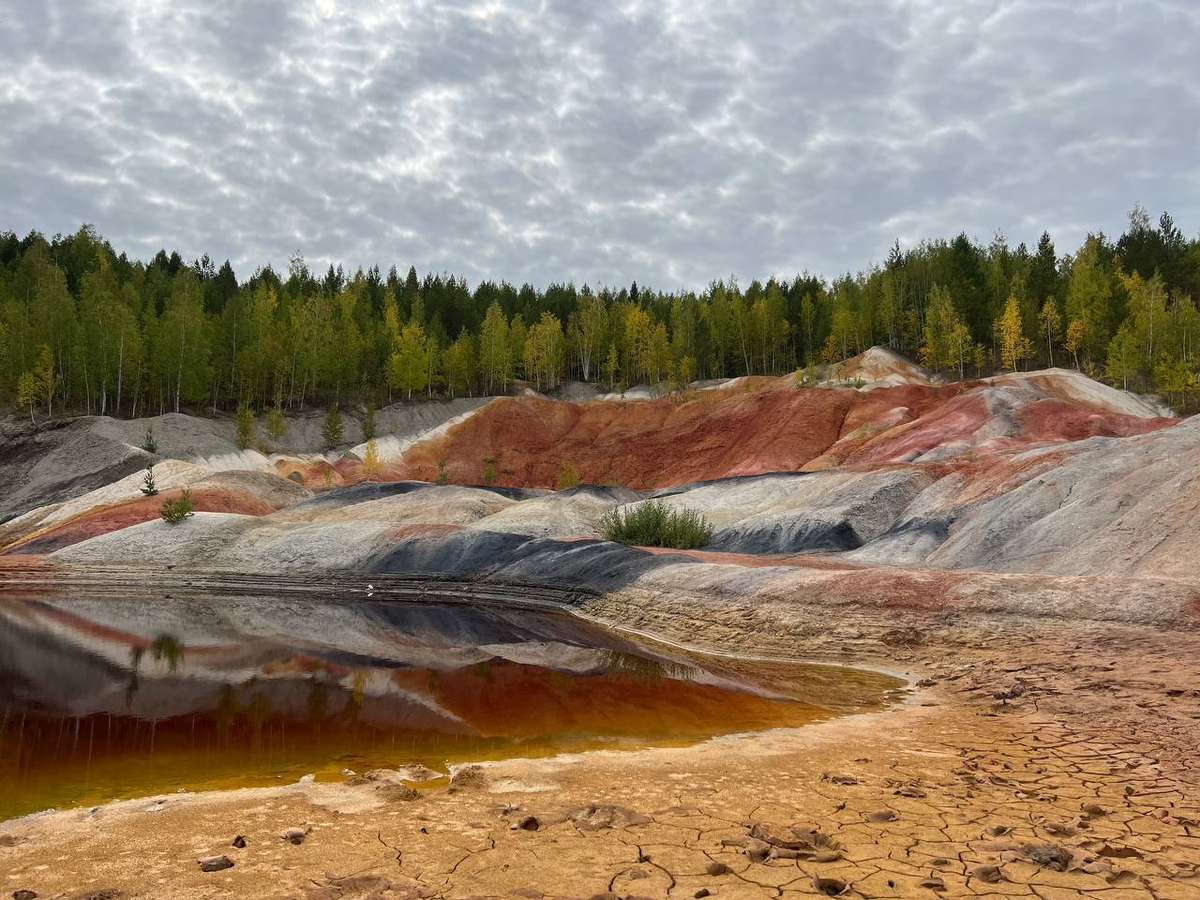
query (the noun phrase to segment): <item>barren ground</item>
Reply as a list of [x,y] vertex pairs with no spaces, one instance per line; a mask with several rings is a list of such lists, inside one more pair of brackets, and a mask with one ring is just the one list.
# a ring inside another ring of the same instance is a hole
[[[842,718],[795,730],[716,740],[693,747],[502,762],[459,771],[451,783],[409,790],[385,781],[304,785],[223,793],[170,795],[16,820],[0,826],[0,868],[4,895],[27,889],[44,898],[276,898],[525,897],[777,897],[837,893],[851,897],[970,896],[1060,898],[1200,898],[1200,775],[1195,766],[1200,738],[1200,637],[1195,632],[1046,617],[941,616],[918,611],[838,608],[834,628],[809,628],[814,613],[745,627],[662,600],[640,598],[658,635],[716,649],[878,665],[909,674],[919,686],[909,701],[883,713]],[[620,596],[587,600],[581,612],[596,619],[629,624]],[[234,867],[202,873],[196,859],[226,853]],[[312,829],[299,845],[280,838],[292,827]]]

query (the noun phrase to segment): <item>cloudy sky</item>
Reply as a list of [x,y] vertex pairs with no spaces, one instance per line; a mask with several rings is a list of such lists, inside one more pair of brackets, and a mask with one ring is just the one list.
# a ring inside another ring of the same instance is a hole
[[1133,203],[1170,211],[1189,235],[1200,229],[1200,6],[1189,0],[860,0],[693,0],[374,2],[317,0],[0,0],[0,229],[70,231],[89,221],[118,248],[146,258],[160,247],[232,260],[241,278],[268,261],[280,269],[298,248],[314,266],[388,264],[507,279],[698,286],[732,271],[742,277],[856,270],[885,255],[891,243],[965,232],[986,242],[998,228],[1015,244],[1049,229],[1065,252],[1091,229],[1119,233]]

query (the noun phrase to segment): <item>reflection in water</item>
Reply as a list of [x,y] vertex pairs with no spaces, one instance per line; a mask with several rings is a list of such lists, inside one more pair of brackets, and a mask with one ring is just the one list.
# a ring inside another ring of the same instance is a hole
[[442,770],[448,761],[552,753],[597,747],[689,742],[728,733],[802,724],[835,711],[875,706],[896,680],[854,670],[724,661],[641,644],[565,615],[437,603],[319,602],[294,598],[57,598],[0,596],[0,818],[40,809],[174,790],[273,784],[313,772],[320,778],[415,761]]

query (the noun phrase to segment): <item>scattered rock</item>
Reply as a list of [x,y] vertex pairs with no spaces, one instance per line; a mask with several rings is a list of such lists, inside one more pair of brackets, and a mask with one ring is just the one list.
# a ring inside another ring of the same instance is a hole
[[871,812],[866,815],[867,821],[878,823],[895,821],[900,818],[899,813],[891,809],[887,808]]
[[1089,818],[1096,818],[1106,816],[1110,811],[1094,803],[1085,803],[1081,808],[1084,814]]
[[693,896],[698,900],[711,896],[712,892],[706,888],[701,888],[695,892]]
[[421,798],[420,792],[415,789],[403,784],[396,783],[392,784],[380,784],[375,788],[376,793],[389,802],[393,801],[408,802],[414,801]]
[[244,836],[239,834],[233,839],[232,844],[233,848],[243,849],[246,845],[246,841]]
[[197,859],[197,862],[202,872],[215,872],[234,867],[234,862],[225,855],[217,855]]
[[729,866],[724,863],[716,861],[710,861],[706,866],[705,871],[708,876],[718,876],[730,873],[732,871]]
[[296,845],[302,844],[307,836],[311,831],[311,827],[300,828],[294,827],[288,829],[282,833],[281,838]]
[[924,790],[917,786],[911,784],[902,786],[895,791],[895,795],[911,798],[924,798],[928,795]]
[[944,880],[932,874],[920,883],[920,887],[936,891],[942,891],[946,890],[946,886]]
[[402,766],[398,769],[397,774],[401,780],[417,783],[422,783],[445,777],[445,773],[436,771],[420,764],[410,764]]
[[24,889],[19,889],[12,894],[13,900],[35,900],[39,896],[35,891]]

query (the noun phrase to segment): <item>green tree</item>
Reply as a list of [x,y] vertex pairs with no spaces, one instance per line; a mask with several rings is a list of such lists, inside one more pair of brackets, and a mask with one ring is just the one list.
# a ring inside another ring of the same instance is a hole
[[555,486],[555,491],[562,491],[579,485],[583,480],[571,461],[564,462],[556,475]]
[[1039,320],[1042,332],[1045,337],[1048,355],[1049,366],[1054,367],[1053,347],[1062,327],[1062,321],[1055,302],[1052,298],[1048,298],[1043,304],[1039,316]]
[[332,449],[342,442],[344,433],[344,423],[337,404],[335,403],[328,408],[322,427],[322,436],[328,449]]

